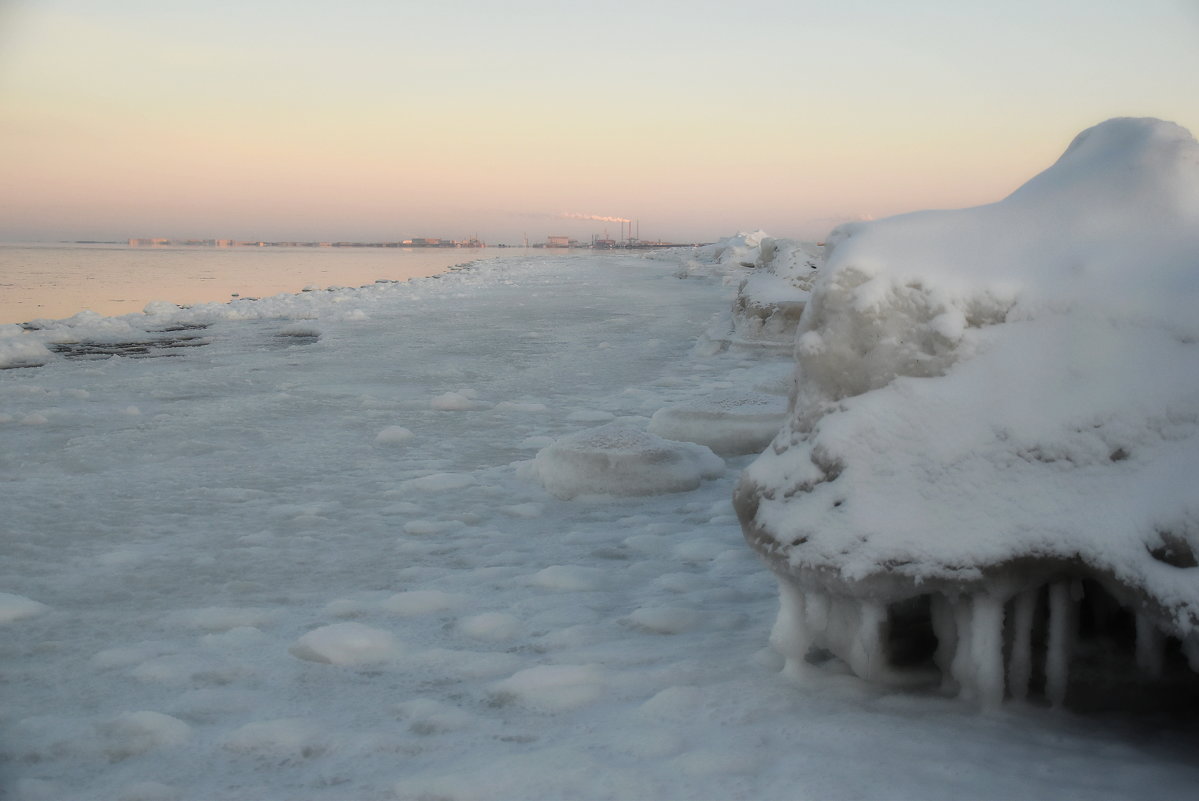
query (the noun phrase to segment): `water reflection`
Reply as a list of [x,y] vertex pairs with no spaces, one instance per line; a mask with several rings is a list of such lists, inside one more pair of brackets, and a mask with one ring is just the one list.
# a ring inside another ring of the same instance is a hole
[[192,247],[131,248],[124,245],[0,245],[0,324],[22,322],[39,318],[60,319],[88,309],[107,316],[140,312],[149,301],[166,301],[180,305],[229,301],[233,296],[260,297],[300,291],[307,287],[358,286],[380,280],[402,280],[439,274],[452,266],[476,259],[523,253],[523,249],[361,248],[220,248]]

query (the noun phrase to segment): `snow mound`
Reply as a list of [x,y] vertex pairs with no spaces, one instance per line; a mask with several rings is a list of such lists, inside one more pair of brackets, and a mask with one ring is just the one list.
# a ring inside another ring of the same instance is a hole
[[531,465],[531,471],[550,493],[565,500],[583,495],[644,495],[689,491],[696,488],[705,480],[717,478],[724,472],[724,462],[707,447],[668,440],[621,423],[611,423],[561,438],[538,453]]
[[1153,119],[1116,119],[1082,132],[1055,164],[1002,201],[973,209],[922,212],[836,229],[798,331],[796,385],[792,417],[772,446],[745,471],[734,500],[746,536],[780,578],[782,603],[774,638],[793,672],[804,671],[804,657],[812,647],[828,649],[868,679],[900,680],[930,668],[949,687],[991,703],[1037,690],[1056,703],[1065,700],[1077,607],[1109,609],[1110,634],[1121,634],[1141,670],[1160,676],[1167,639],[1199,669],[1199,506],[1190,477],[1199,474],[1199,225],[1199,143],[1182,127]]
[[735,455],[760,452],[770,442],[786,420],[787,404],[786,399],[778,396],[752,392],[725,391],[680,405],[663,408],[654,413],[648,426],[649,432],[667,439],[691,442],[704,445],[721,455]]
[[414,434],[411,430],[405,427],[397,425],[391,425],[382,429],[376,434],[375,441],[382,445],[399,445],[413,438]]
[[309,632],[297,640],[288,650],[292,655],[302,660],[345,666],[380,663],[390,661],[399,655],[399,645],[392,633],[354,622],[345,622],[324,626]]
[[483,408],[483,404],[481,404],[464,393],[449,391],[436,396],[429,401],[431,408],[441,411],[468,411]]

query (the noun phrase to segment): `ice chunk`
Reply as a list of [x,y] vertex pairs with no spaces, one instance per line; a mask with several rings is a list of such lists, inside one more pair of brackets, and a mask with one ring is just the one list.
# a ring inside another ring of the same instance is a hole
[[561,438],[537,454],[531,466],[532,474],[553,494],[566,500],[582,495],[645,495],[693,490],[706,480],[718,477],[724,470],[724,461],[706,447],[689,443],[674,442],[620,423],[611,423]]
[[433,409],[443,411],[468,411],[480,408],[482,405],[462,393],[450,391],[436,396],[430,401],[430,405]]
[[445,492],[463,489],[476,483],[475,478],[468,473],[437,473],[406,481],[401,484],[402,489],[416,490],[423,493],[434,492]]
[[399,445],[411,439],[414,435],[412,431],[402,426],[396,425],[392,425],[384,428],[376,434],[375,441],[382,445]]
[[607,688],[607,681],[604,670],[596,665],[544,665],[523,670],[492,686],[497,700],[512,698],[535,709],[548,712],[570,709],[593,703],[603,696]]
[[787,405],[786,398],[753,392],[723,391],[701,399],[661,409],[654,413],[648,427],[649,432],[668,439],[691,442],[704,445],[721,455],[734,455],[760,452],[770,442],[786,420]]
[[298,639],[289,649],[290,653],[299,659],[337,665],[359,665],[390,661],[399,655],[400,650],[398,642],[392,633],[354,622],[344,622],[324,626],[309,632]]
[[43,366],[52,358],[52,354],[42,342],[28,335],[19,325],[0,325],[0,369]]

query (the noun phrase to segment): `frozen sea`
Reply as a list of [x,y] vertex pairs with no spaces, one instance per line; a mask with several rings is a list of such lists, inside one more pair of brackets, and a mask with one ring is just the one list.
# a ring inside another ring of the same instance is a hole
[[389,248],[363,247],[131,247],[122,244],[44,243],[0,243],[0,324],[63,318],[85,309],[108,316],[140,312],[148,302],[161,301],[185,304],[228,301],[233,297],[257,297],[334,286],[358,286],[380,280],[403,280],[434,275],[463,262],[527,251],[523,249]]
[[[733,485],[751,456],[727,458],[723,473],[690,491],[634,497],[555,498],[530,475],[528,460],[557,438],[616,420],[642,429],[656,410],[734,388],[784,393],[792,368],[789,354],[722,344],[738,276],[682,251],[645,256],[589,254],[492,259],[431,279],[181,309],[162,304],[122,319],[86,316],[49,332],[61,346],[44,366],[0,371],[0,794],[15,799],[849,799],[1192,799],[1199,784],[1196,735],[1145,719],[1084,717],[1020,704],[987,715],[958,700],[884,690],[830,668],[796,685],[767,645],[778,604],[774,579],[745,543],[729,503]],[[159,344],[141,351],[114,347],[147,336]]]

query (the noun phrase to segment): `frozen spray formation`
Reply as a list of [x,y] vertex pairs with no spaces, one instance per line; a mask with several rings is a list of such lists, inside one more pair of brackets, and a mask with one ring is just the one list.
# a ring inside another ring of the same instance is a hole
[[745,471],[734,500],[746,536],[779,578],[781,606],[772,639],[796,674],[817,651],[832,652],[862,677],[889,683],[934,682],[987,705],[1035,694],[1058,704],[1087,694],[1079,667],[1092,665],[1192,687],[1199,664],[1199,508],[1199,315],[1199,143],[1178,125],[1151,119],[1114,119],[1080,133],[1058,161],[1001,202],[964,210],[923,212],[840,227],[833,233],[796,340],[797,374],[790,419],[768,449]]
[[797,325],[811,293],[813,282],[823,257],[822,248],[814,243],[770,237],[763,230],[737,235],[699,249],[697,255],[701,261],[714,263],[733,270],[732,274],[741,280],[731,310],[729,341],[740,346],[790,349]]

